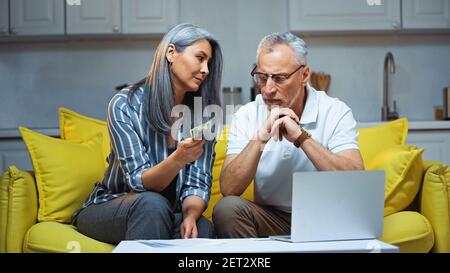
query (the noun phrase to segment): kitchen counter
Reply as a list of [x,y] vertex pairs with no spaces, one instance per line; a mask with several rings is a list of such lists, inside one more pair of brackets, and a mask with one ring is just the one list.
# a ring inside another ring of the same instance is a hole
[[[409,131],[433,131],[450,130],[450,119],[449,121],[445,120],[446,121],[408,121],[408,127]],[[380,125],[387,122],[383,122],[379,121],[380,122],[359,122],[358,124],[358,128],[372,127],[373,126]]]
[[[19,128],[7,128],[3,129],[0,129],[0,139],[12,139],[21,138],[21,135],[18,129]],[[44,134],[50,136],[54,136],[59,137],[60,131],[59,133],[59,128],[30,128],[30,129],[39,133]]]

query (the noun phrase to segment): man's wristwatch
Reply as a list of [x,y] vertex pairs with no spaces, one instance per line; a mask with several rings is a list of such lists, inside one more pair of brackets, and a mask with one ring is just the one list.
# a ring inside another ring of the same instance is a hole
[[311,134],[302,128],[300,127],[302,133],[301,134],[293,143],[298,149],[304,141],[309,138],[311,138]]

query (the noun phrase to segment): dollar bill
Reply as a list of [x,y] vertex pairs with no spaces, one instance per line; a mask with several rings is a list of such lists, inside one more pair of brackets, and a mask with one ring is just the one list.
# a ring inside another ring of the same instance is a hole
[[196,139],[202,139],[204,134],[204,132],[211,132],[212,127],[213,125],[213,123],[210,119],[210,121],[195,127],[190,130],[190,134],[191,138]]

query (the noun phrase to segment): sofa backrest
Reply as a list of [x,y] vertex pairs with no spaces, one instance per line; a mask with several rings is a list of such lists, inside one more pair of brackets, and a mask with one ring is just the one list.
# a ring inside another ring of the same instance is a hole
[[33,173],[19,170],[14,166],[10,166],[0,178],[0,252],[22,252],[22,246],[25,235],[31,226],[35,224],[37,220],[38,202],[37,191]]

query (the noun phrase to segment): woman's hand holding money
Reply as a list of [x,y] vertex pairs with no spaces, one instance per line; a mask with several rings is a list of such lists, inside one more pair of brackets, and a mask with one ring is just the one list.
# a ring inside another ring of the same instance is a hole
[[179,145],[174,153],[175,160],[180,163],[182,168],[183,166],[199,158],[203,153],[203,145],[205,142],[205,140],[195,140],[191,138],[188,138],[182,141],[181,141]]

